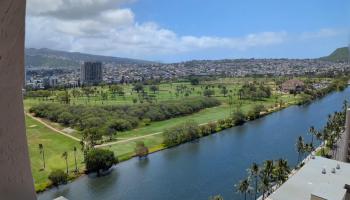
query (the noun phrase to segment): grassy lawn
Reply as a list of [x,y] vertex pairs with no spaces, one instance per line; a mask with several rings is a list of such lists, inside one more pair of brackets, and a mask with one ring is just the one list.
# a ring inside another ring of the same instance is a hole
[[[276,86],[274,82],[268,79],[253,79],[256,81],[264,81],[265,84],[271,86],[273,95],[270,98],[259,101],[244,100],[238,101],[237,91],[244,82],[254,80],[236,78],[237,79],[220,79],[214,82],[206,82],[200,85],[193,86],[188,83],[184,83],[160,84],[159,91],[155,94],[157,102],[176,99],[181,100],[184,96],[185,92],[179,93],[175,96],[177,86],[181,87],[185,86],[190,93],[189,96],[202,96],[202,92],[206,85],[217,85],[211,88],[215,91],[215,98],[217,98],[223,103],[219,106],[205,109],[191,115],[174,118],[162,121],[152,122],[149,126],[141,125],[135,129],[129,131],[118,133],[117,137],[120,141],[140,136],[161,132],[170,127],[192,120],[200,124],[211,122],[226,118],[229,116],[231,110],[239,107],[245,114],[257,104],[262,104],[267,108],[275,107],[277,103],[282,100],[285,105],[296,104],[300,99],[300,95],[279,94],[276,90]],[[79,167],[82,171],[84,167],[82,163],[83,156],[78,142],[54,132],[38,122],[29,117],[26,117],[27,136],[29,145],[33,177],[34,175],[36,189],[42,189],[49,185],[48,175],[54,169],[59,169],[66,170],[65,161],[61,156],[63,152],[67,151],[70,172],[75,169],[73,146],[78,147],[77,158]],[[135,146],[138,141],[143,141],[151,152],[163,149],[163,134],[159,134],[135,140],[120,143],[104,147],[102,148],[113,150],[120,160],[128,159],[133,155]],[[133,104],[133,98],[137,98],[138,94],[132,91],[132,85],[123,85],[125,96],[123,97],[117,96],[112,98],[112,94],[110,92],[107,100],[102,100],[99,95],[92,96],[88,99],[84,96],[73,98],[70,103],[74,105],[78,104],[101,105],[120,105]],[[38,98],[27,98],[24,102],[26,112],[35,104],[55,101]],[[217,86],[218,84],[225,85],[233,96],[234,104],[231,108],[228,104],[229,98],[223,96]],[[46,167],[43,171],[43,163],[41,155],[38,148],[39,144],[43,144],[45,149]],[[62,125],[45,120],[44,121],[59,130],[65,129]],[[96,87],[96,91],[109,92],[108,86]],[[79,138],[82,136],[78,131],[71,135]],[[146,85],[146,90],[149,94],[153,94]],[[69,173],[73,176],[73,172]]]
[[[80,148],[80,143],[64,136],[58,134],[54,132],[38,122],[34,120],[29,117],[26,117],[27,138],[29,145],[29,152],[31,160],[32,173],[35,181],[35,186],[37,190],[44,188],[49,184],[48,176],[50,172],[54,169],[59,169],[66,170],[66,166],[65,161],[61,156],[64,151],[67,151],[68,155],[69,170],[71,171],[75,169],[74,158],[74,153],[73,148],[75,145],[78,149],[77,154],[77,161],[79,169],[83,169],[82,161],[83,157]],[[42,157],[39,151],[39,144],[43,144],[45,153],[46,167],[43,171],[43,164]]]

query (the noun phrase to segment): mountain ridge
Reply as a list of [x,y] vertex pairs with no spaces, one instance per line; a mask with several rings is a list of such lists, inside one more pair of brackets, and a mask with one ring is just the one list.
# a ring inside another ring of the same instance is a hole
[[76,52],[69,52],[44,48],[37,49],[35,48],[25,48],[25,66],[29,67],[39,67],[60,68],[79,67],[81,62],[88,61],[99,61],[104,63],[119,64],[146,64],[155,63],[155,62],[143,60],[127,58],[108,56],[96,55],[84,53]]
[[349,47],[340,47],[342,48],[338,48],[331,53],[330,55],[323,57],[319,58],[322,60],[330,61],[335,62],[346,62],[350,61],[350,56]]

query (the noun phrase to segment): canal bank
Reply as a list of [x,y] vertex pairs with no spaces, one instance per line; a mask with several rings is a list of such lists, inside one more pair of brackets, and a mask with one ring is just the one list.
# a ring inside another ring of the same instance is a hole
[[115,166],[110,175],[98,178],[91,176],[84,176],[69,184],[45,192],[38,195],[38,200],[52,199],[59,196],[64,196],[71,200],[78,199],[160,199],[206,199],[210,196],[221,193],[225,199],[242,199],[235,191],[233,185],[246,176],[246,170],[252,162],[260,163],[268,159],[277,159],[281,157],[287,159],[292,166],[298,161],[294,143],[299,135],[308,138],[307,132],[310,126],[322,127],[327,119],[327,115],[341,109],[343,100],[349,97],[350,91],[349,88],[341,92],[335,92],[308,105],[292,106],[259,119],[249,122],[242,126],[236,127],[222,131],[218,134],[211,135],[194,142],[188,143],[150,155],[148,159],[141,161],[135,158]]

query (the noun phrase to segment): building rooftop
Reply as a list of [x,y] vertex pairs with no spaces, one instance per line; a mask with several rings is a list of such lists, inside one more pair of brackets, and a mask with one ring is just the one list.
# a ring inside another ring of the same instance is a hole
[[[347,191],[345,188],[346,185],[350,185],[350,164],[328,159],[321,157],[316,157],[313,159],[311,159],[297,172],[286,182],[266,199],[269,200],[311,200],[315,199],[322,200],[339,200],[348,199],[347,195]],[[337,169],[337,165],[339,165],[340,169]]]
[[60,197],[53,199],[56,200],[69,200],[65,198],[66,197],[61,196]]

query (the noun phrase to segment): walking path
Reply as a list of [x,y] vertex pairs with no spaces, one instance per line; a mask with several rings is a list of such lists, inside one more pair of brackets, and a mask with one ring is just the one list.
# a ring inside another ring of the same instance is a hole
[[[57,133],[79,142],[82,141],[78,138],[63,132],[52,126],[43,121],[42,119],[35,117],[28,113],[25,113],[27,116],[37,121],[45,126],[51,130]],[[107,143],[106,143],[99,145],[95,145],[96,148],[99,148],[116,144],[121,143],[123,143],[140,139],[156,135],[162,134],[164,132],[156,132],[158,133],[154,133],[146,135],[131,138],[125,139],[121,139],[123,140]]]
[[135,137],[127,139],[126,139],[119,141],[112,142],[108,143],[105,143],[100,145],[96,145],[93,147],[98,148],[99,148],[112,145],[116,144],[123,143],[136,140],[152,136],[161,134],[164,132],[156,132],[158,133],[154,133],[142,136]]
[[72,139],[79,142],[82,141],[78,138],[63,132],[52,126],[48,124],[39,118],[35,117],[28,113],[25,113],[27,116],[33,119],[42,124],[51,130],[59,134],[63,135]]
[[[122,139],[118,141],[106,143],[100,145],[96,145],[93,147],[98,148],[99,148],[117,144],[128,142],[132,141],[149,137],[162,134],[164,132],[157,132],[155,133],[149,134],[141,136],[134,137],[126,139]],[[51,130],[57,133],[79,142],[82,140],[78,138],[66,133],[61,131],[54,127],[50,125],[41,119],[33,116],[31,114],[27,113],[25,113],[27,116],[37,121],[45,126]],[[201,126],[208,124],[209,123],[203,123],[201,124],[198,125]]]

